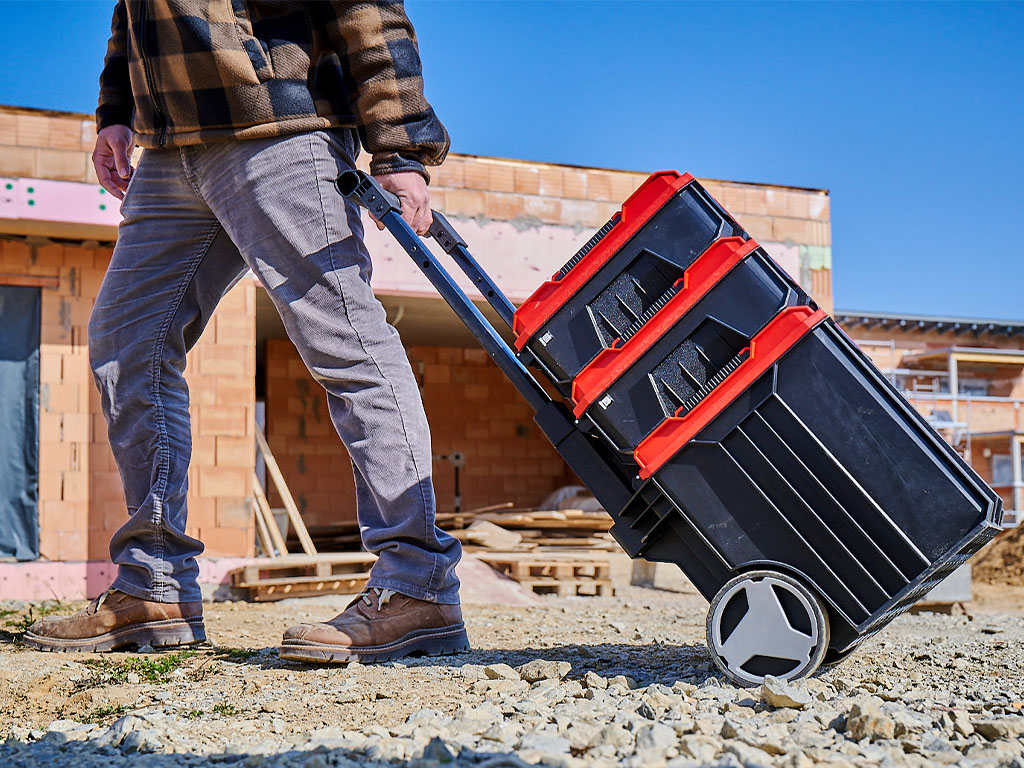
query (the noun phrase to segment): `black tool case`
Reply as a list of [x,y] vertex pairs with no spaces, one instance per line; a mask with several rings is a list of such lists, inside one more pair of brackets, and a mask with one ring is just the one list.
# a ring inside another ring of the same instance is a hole
[[[926,593],[991,539],[1001,526],[1001,500],[911,406],[820,308],[754,243],[720,228],[671,282],[667,297],[636,313],[633,323],[585,352],[558,358],[559,374],[525,342],[526,359],[558,386],[565,401],[554,399],[460,289],[434,255],[401,218],[399,204],[367,175],[353,171],[340,176],[337,187],[384,223],[531,406],[540,429],[613,519],[612,534],[629,556],[677,564],[710,602],[706,629],[710,656],[725,676],[742,685],[757,685],[767,674],[792,679],[812,674],[822,663],[837,662]],[[475,261],[444,217],[435,212],[430,235],[470,278],[506,324],[529,342],[544,325],[534,303],[524,319]],[[668,399],[647,410],[633,391],[643,381],[660,388],[659,372],[667,360],[696,379]],[[683,218],[657,232],[662,242],[678,241],[696,242]],[[609,392],[628,405],[597,418],[593,410]],[[589,295],[599,295],[622,271],[587,279]],[[708,359],[698,371],[693,355],[697,345]]]

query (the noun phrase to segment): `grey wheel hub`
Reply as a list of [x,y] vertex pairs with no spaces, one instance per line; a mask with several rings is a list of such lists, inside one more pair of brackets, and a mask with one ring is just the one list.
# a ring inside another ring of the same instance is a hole
[[820,601],[798,581],[782,574],[761,571],[742,575],[728,582],[715,597],[710,607],[707,626],[709,646],[717,666],[736,682],[746,685],[758,685],[768,673],[788,680],[809,675],[819,666],[827,645],[827,621]]

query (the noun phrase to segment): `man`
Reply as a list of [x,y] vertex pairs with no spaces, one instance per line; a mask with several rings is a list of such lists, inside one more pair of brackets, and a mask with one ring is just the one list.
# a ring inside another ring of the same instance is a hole
[[[123,481],[129,519],[112,538],[109,553],[119,572],[109,591],[74,616],[37,621],[24,636],[27,645],[46,650],[106,650],[132,643],[167,647],[205,640],[196,559],[204,546],[185,534],[187,478],[191,444],[184,356],[199,338],[220,299],[250,268],[268,292],[305,364],[327,391],[329,414],[353,461],[362,543],[378,556],[366,589],[342,614],[325,623],[288,628],[279,652],[283,658],[311,661],[386,660],[414,653],[449,653],[469,647],[460,611],[455,566],[461,553],[458,541],[436,528],[429,431],[417,384],[397,334],[369,287],[371,268],[357,208],[339,195],[332,182],[354,163],[360,143],[372,154],[371,173],[402,201],[404,218],[422,235],[431,223],[425,166],[442,163],[450,143],[447,133],[424,97],[416,37],[400,0],[309,2],[166,0],[118,0],[101,78],[94,163],[100,183],[123,203],[118,240],[89,323],[89,349],[112,449]],[[145,148],[137,170],[129,165],[134,141]]]

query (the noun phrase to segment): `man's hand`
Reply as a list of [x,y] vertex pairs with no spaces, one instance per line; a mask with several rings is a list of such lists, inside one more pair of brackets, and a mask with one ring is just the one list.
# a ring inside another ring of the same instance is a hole
[[[383,188],[398,197],[401,203],[403,218],[418,235],[425,235],[430,227],[433,219],[430,207],[429,194],[426,182],[419,173],[411,171],[378,175],[374,177]],[[384,225],[377,221],[378,229],[384,229]]]
[[92,158],[99,182],[104,189],[117,198],[123,200],[133,170],[130,164],[130,156],[134,147],[134,138],[131,129],[125,125],[109,125],[97,133],[96,143]]

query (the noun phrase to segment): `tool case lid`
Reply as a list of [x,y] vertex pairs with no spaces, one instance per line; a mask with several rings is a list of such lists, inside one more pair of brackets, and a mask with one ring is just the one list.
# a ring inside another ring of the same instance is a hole
[[572,398],[574,405],[574,414],[578,418],[636,361],[727,274],[747,256],[759,247],[756,241],[733,237],[717,239],[687,270],[674,287],[676,291],[663,306],[657,307],[650,318],[641,318],[635,326],[624,333],[624,338],[617,341],[618,345],[604,349],[577,375],[572,384]]
[[640,478],[648,479],[704,428],[729,404],[785,354],[790,349],[828,316],[824,310],[803,306],[785,308],[751,340],[748,356],[725,380],[689,411],[681,416],[674,416],[664,420],[634,450],[634,459],[640,468]]
[[584,284],[663,206],[678,192],[694,181],[694,176],[673,171],[662,171],[651,175],[624,203],[621,210],[557,273],[539,287],[515,312],[513,327],[516,348],[521,351],[529,340],[574,293]]

